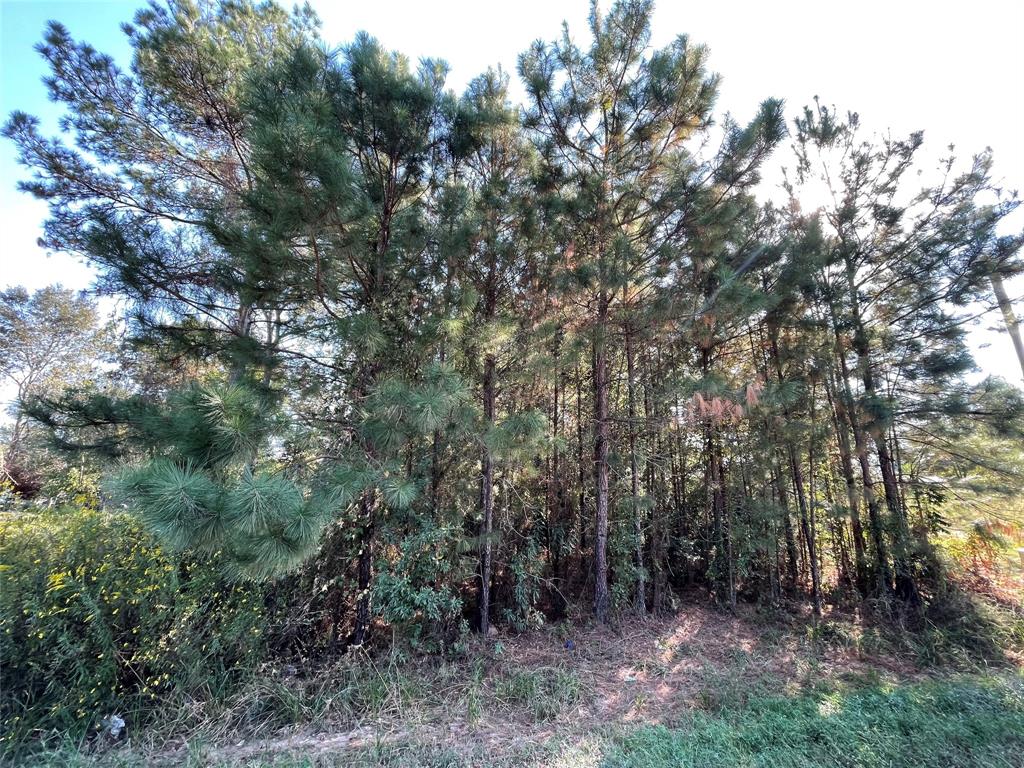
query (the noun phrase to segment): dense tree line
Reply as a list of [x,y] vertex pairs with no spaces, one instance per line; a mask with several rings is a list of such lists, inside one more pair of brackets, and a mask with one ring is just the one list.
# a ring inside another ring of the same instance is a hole
[[[374,622],[443,633],[465,619],[484,632],[494,620],[520,627],[584,601],[603,622],[615,611],[669,611],[685,589],[706,588],[722,605],[805,596],[818,614],[827,600],[877,598],[912,609],[926,600],[936,564],[929,547],[948,486],[935,468],[944,461],[1001,469],[961,440],[981,429],[993,439],[1019,439],[1023,406],[1018,389],[995,380],[969,387],[965,326],[992,290],[1015,327],[1002,281],[1020,272],[1020,237],[1000,236],[1000,223],[1018,204],[991,181],[991,156],[945,161],[930,186],[918,178],[923,135],[867,137],[856,118],[814,102],[787,128],[782,103],[766,99],[747,125],[713,115],[718,83],[705,48],[682,36],[661,50],[649,46],[651,2],[622,0],[603,13],[593,6],[584,44],[571,36],[533,45],[518,61],[527,103],[510,103],[508,74],[498,69],[475,78],[460,97],[446,89],[442,61],[411,62],[364,35],[335,50],[323,45],[310,12],[286,13],[273,4],[175,2],[141,11],[127,30],[136,55],[128,72],[52,23],[39,50],[50,64],[49,95],[67,107],[67,140],[44,136],[35,118],[15,113],[4,128],[33,175],[22,187],[50,203],[46,247],[83,255],[100,270],[99,288],[126,301],[131,357],[163,372],[130,390],[34,398],[29,409],[68,447],[79,445],[128,462],[112,485],[164,540],[183,549],[226,552],[239,573],[267,579],[301,566],[338,642],[364,643]],[[760,205],[752,192],[782,144],[794,149],[782,205]]]

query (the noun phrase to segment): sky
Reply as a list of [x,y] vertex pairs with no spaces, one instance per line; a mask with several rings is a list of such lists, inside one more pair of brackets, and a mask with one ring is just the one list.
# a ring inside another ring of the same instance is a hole
[[[928,151],[936,158],[952,143],[963,159],[990,146],[995,154],[995,177],[1008,189],[1024,189],[1024,44],[1024,3],[1013,0],[899,0],[842,3],[800,0],[709,2],[663,0],[655,6],[652,44],[663,45],[682,33],[710,48],[710,67],[723,75],[717,109],[748,120],[765,97],[784,98],[789,119],[816,96],[842,110],[858,111],[865,129],[899,135],[923,128]],[[522,0],[512,3],[478,0],[314,0],[311,4],[323,20],[322,37],[331,45],[346,43],[361,29],[414,59],[426,56],[445,58],[450,66],[449,87],[460,92],[471,78],[493,65],[513,73],[513,97],[523,94],[514,76],[518,54],[537,38],[550,40],[560,35],[563,20],[577,39],[586,39],[587,0]],[[143,0],[0,0],[0,117],[18,109],[38,116],[55,131],[59,112],[46,98],[43,63],[33,49],[50,18],[61,21],[76,38],[86,40],[127,67],[130,52],[119,25],[130,19]],[[46,206],[15,190],[16,181],[25,176],[8,141],[0,141],[0,288],[20,284],[32,289],[57,282],[72,288],[87,288],[94,276],[89,267],[64,254],[46,254],[37,244]],[[993,374],[1021,383],[1021,373],[996,311],[970,331],[969,341],[980,369],[971,379]],[[1012,299],[1024,298],[1024,279],[1008,285]],[[767,180],[761,191],[766,198],[779,193],[775,183]],[[1009,227],[1024,230],[1024,211],[1018,211]],[[790,158],[785,148],[771,162],[777,167]],[[1017,314],[1024,314],[1024,301],[1018,301]]]

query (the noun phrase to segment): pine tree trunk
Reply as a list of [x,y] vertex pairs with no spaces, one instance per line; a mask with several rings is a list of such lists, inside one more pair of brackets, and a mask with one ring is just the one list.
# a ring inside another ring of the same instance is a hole
[[788,502],[788,493],[785,482],[782,477],[781,468],[777,468],[774,473],[775,477],[775,483],[780,506],[782,510],[784,536],[786,551],[787,585],[787,590],[791,596],[795,596],[799,584],[798,569],[798,556],[796,542]]
[[732,508],[727,504],[724,459],[720,444],[716,441],[716,455],[717,467],[715,489],[716,487],[716,501],[723,524],[723,531],[722,535],[726,560],[726,578],[727,598],[730,608],[735,609],[737,604],[735,572],[735,558],[733,546],[733,529]]
[[795,448],[791,443],[788,449],[792,475],[799,508],[801,529],[807,550],[808,561],[812,584],[812,599],[815,616],[821,616],[820,578],[817,561],[815,533],[810,525],[807,500],[805,495],[805,491],[803,475]]
[[562,332],[560,327],[555,336],[553,348],[554,378],[552,413],[552,445],[548,483],[550,500],[548,521],[546,526],[549,543],[549,554],[551,565],[552,599],[556,607],[556,612],[560,615],[565,608],[562,588],[563,572],[568,567],[562,562],[567,537],[565,531],[571,527],[571,520],[567,519],[565,488],[562,476],[562,460],[560,448],[561,436],[562,412],[565,406],[565,395],[560,358],[561,350]]
[[[355,622],[352,635],[352,645],[361,646],[368,640],[371,620],[371,592],[373,572],[373,554],[376,525],[378,495],[375,487],[363,492],[359,502],[362,524],[357,574],[358,591]],[[384,258],[389,246],[391,230],[391,215],[394,210],[393,204],[385,199],[383,204],[386,214],[382,217],[373,255],[372,272],[364,286],[365,308],[378,318],[382,315],[378,301],[385,291],[384,278]],[[363,360],[357,365],[352,394],[353,405],[359,403],[371,390],[383,366],[379,359]],[[371,443],[365,446],[366,452],[371,461],[377,459],[377,450]]]
[[[435,429],[432,434],[431,453],[430,496],[431,511],[436,516],[441,506],[441,487],[443,479],[444,468],[442,462],[442,442],[443,436],[440,429]],[[447,319],[452,301],[452,289],[454,274],[451,252],[449,254],[445,268],[445,285],[443,290],[442,315]],[[447,361],[447,335],[442,335],[439,343],[438,360],[443,367]],[[492,259],[490,267],[492,275],[496,267]]]
[[[236,311],[236,315],[232,324],[232,332],[240,339],[251,340],[255,320],[253,306],[249,303],[240,303]],[[238,384],[246,379],[246,361],[243,355],[232,355],[228,377],[231,384]]]
[[630,457],[631,503],[633,520],[634,550],[634,563],[637,575],[634,608],[638,614],[646,614],[646,603],[643,552],[643,530],[642,513],[639,503],[639,483],[637,462],[636,435],[635,365],[632,333],[627,322],[625,330],[625,339],[627,370],[627,393],[628,427]]
[[[689,588],[694,582],[694,568],[692,546],[690,545],[691,535],[686,505],[687,451],[679,428],[671,430],[668,436],[669,454],[671,462],[673,503],[675,507],[675,526],[678,537],[685,540],[690,551],[685,552],[685,583]],[[678,416],[681,410],[678,395],[674,402],[674,415]],[[677,554],[683,547],[676,545]]]
[[813,383],[811,387],[809,410],[810,422],[810,432],[808,450],[808,461],[809,465],[808,480],[808,516],[809,522],[808,543],[811,566],[812,584],[812,596],[815,614],[821,616],[821,588],[820,565],[817,554],[817,538],[815,477],[814,437],[816,426],[815,395],[815,387]]
[[[886,505],[893,521],[894,539],[893,561],[896,593],[899,598],[915,605],[920,600],[909,559],[910,534],[900,497],[900,493],[893,460],[883,431],[876,429],[871,434],[879,462]],[[856,353],[865,397],[869,402],[875,400],[878,395],[875,383],[867,334],[859,315],[857,302],[853,300],[854,319],[854,349]]]
[[708,493],[712,512],[712,520],[715,548],[713,577],[717,594],[720,599],[732,604],[732,574],[731,549],[726,519],[726,502],[724,492],[724,473],[714,426],[707,420],[705,426],[705,440],[707,448],[707,468],[706,472]]
[[884,436],[876,436],[875,443],[882,475],[887,506],[896,526],[894,554],[894,571],[896,595],[901,599],[911,604],[919,603],[920,599],[910,562],[910,534],[905,513],[900,500],[898,483],[894,467],[894,463]]
[[868,595],[868,579],[864,535],[859,513],[859,508],[849,435],[847,429],[848,421],[840,398],[826,380],[826,391],[832,410],[833,421],[840,457],[840,467],[844,480],[851,524],[854,547],[857,591],[863,597]]
[[[892,578],[887,547],[868,456],[868,436],[859,414],[850,384],[850,374],[841,340],[835,305],[830,305],[833,329],[836,342],[835,350],[840,366],[840,377],[843,388],[841,395],[844,400],[844,408],[854,436],[856,453],[861,470],[863,492],[869,518],[869,525],[876,555],[877,575],[880,594],[892,594]],[[860,320],[852,262],[846,256],[847,282],[852,292],[851,301],[855,327],[854,347],[867,345],[867,340]],[[859,361],[863,359],[856,349]]]
[[862,493],[868,514],[869,527],[875,551],[876,565],[876,576],[880,594],[891,593],[892,581],[882,523],[874,490],[874,483],[867,454],[868,450],[866,437],[856,413],[856,407],[849,381],[850,375],[845,356],[841,346],[841,336],[833,314],[833,326],[836,342],[835,351],[839,366],[839,378],[843,389],[836,395],[842,405],[841,411],[847,420],[854,438],[854,446],[861,472]]
[[861,472],[862,491],[865,505],[868,511],[869,526],[876,559],[876,575],[880,594],[890,594],[892,590],[892,577],[889,562],[888,548],[885,542],[884,531],[874,487],[874,482],[869,462],[867,438],[856,415],[853,397],[849,382],[849,374],[844,355],[839,355],[843,388],[842,395],[845,399],[844,410],[849,422],[854,437],[856,453]]
[[[782,510],[783,534],[786,554],[787,592],[791,597],[795,597],[799,583],[798,572],[798,555],[788,502],[788,493],[782,474],[777,455],[771,457],[771,471],[773,494]],[[775,359],[773,342],[761,343],[758,355],[758,347],[755,343],[753,329],[751,329],[749,335],[752,357],[755,361],[760,359],[761,374],[766,382],[771,380],[772,375],[770,369],[769,358]],[[764,428],[770,444],[775,445],[780,442],[770,420],[767,416],[764,421]],[[761,325],[760,330],[766,339],[770,338],[771,330]],[[779,569],[779,593],[781,597],[781,569]]]
[[1011,338],[1023,375],[1024,375],[1024,341],[1022,337],[1019,324],[1004,286],[1001,276],[993,272],[990,276],[990,281],[999,306],[1008,332]]
[[[654,503],[651,515],[651,541],[649,562],[651,567],[652,597],[652,611],[661,614],[666,604],[666,578],[665,559],[667,554],[670,534],[670,527],[667,517],[669,491],[665,473],[667,448],[664,442],[665,436],[654,429],[662,412],[660,404],[656,404],[652,388],[652,375],[649,355],[647,356],[642,379],[645,430],[644,435],[651,458],[646,463],[646,483]],[[659,457],[656,462],[652,457]]]
[[583,399],[582,390],[583,375],[577,365],[576,374],[576,415],[577,437],[578,501],[579,536],[579,549],[581,554],[586,549],[587,543],[586,488],[585,454],[584,441]]
[[[820,575],[817,558],[815,532],[810,522],[802,472],[796,448],[791,440],[787,438],[787,450],[800,516],[801,529],[806,546],[812,585],[812,599],[815,616],[821,616]],[[783,383],[783,371],[779,351],[777,329],[769,326],[769,334],[771,354],[779,384]],[[783,406],[783,414],[788,423],[790,417],[788,407]]]
[[357,571],[357,581],[358,591],[355,622],[352,637],[352,646],[362,646],[369,637],[372,570],[373,558],[373,540],[375,521],[376,490],[372,489],[364,492],[360,500],[360,516],[363,522],[360,538],[360,547]]
[[603,291],[599,298],[597,324],[594,330],[592,363],[594,404],[594,432],[595,513],[596,527],[594,554],[594,568],[595,586],[594,611],[598,622],[608,621],[610,606],[609,575],[607,557],[607,549],[609,518],[609,470],[608,463],[609,441],[608,426],[610,379],[605,337],[609,304],[607,295]]
[[[355,621],[351,638],[351,643],[356,646],[361,646],[368,640],[371,617],[371,590],[373,570],[373,548],[376,525],[377,489],[371,488],[364,491],[359,500],[360,519],[362,525],[360,533],[357,572],[357,593]],[[379,370],[379,363],[373,362],[359,366],[353,390],[353,400],[356,404],[367,394]],[[368,456],[372,459],[376,457],[376,450],[372,444],[365,447]]]
[[[479,627],[482,634],[486,635],[489,631],[490,595],[492,572],[493,492],[493,464],[489,448],[484,445],[481,456],[481,504],[483,515],[481,527],[481,561],[480,574],[481,582],[479,606]],[[495,412],[495,357],[488,353],[485,358],[483,382],[483,408],[486,425],[493,425]]]

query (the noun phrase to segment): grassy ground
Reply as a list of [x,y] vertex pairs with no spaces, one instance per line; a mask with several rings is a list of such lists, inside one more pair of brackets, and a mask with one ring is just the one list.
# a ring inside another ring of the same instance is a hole
[[49,741],[45,752],[20,757],[19,764],[53,768],[166,766],[280,768],[331,766],[625,766],[942,766],[1024,766],[1024,690],[1019,614],[988,615],[967,604],[956,622],[910,634],[883,631],[852,614],[833,615],[818,623],[783,613],[732,615],[690,606],[671,619],[625,622],[623,630],[557,625],[522,635],[476,640],[464,659],[400,659],[397,653],[344,661],[326,669],[266,668],[237,697],[222,703],[177,701],[161,726],[135,730],[129,716],[127,743]]
[[599,765],[610,766],[672,767],[713,765],[754,766],[942,766],[948,768],[963,766],[1017,766],[1024,763],[1024,691],[1018,679],[1014,682],[975,679],[952,682],[875,686],[847,693],[840,692],[790,699],[775,697],[756,699],[743,709],[714,715],[696,714],[688,727],[673,730],[660,727],[642,729],[608,748]]
[[[177,765],[267,768],[310,768],[357,765],[376,766],[526,766],[626,768],[678,768],[715,765],[781,767],[848,766],[852,767],[915,766],[1010,768],[1024,764],[1024,681],[1019,677],[974,677],[943,681],[870,686],[794,697],[758,696],[735,708],[727,707],[714,712],[695,710],[676,724],[562,734],[532,734],[529,742],[507,742],[496,751],[493,744],[470,742],[458,746],[409,740],[393,742],[354,737],[346,744],[326,736],[317,741],[237,758],[196,743],[176,760]],[[158,758],[125,752],[109,753],[102,758],[87,758],[70,751],[51,754],[44,765],[69,767],[101,764],[129,768],[153,763]]]

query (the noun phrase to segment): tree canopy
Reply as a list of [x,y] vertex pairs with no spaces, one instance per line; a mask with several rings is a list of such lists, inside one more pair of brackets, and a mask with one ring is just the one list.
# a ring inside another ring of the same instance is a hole
[[[266,579],[307,567],[340,608],[331,619],[356,645],[366,642],[376,621],[444,635],[464,621],[486,632],[492,621],[520,627],[584,601],[603,622],[615,611],[666,611],[686,589],[704,588],[722,605],[805,595],[817,613],[825,600],[874,596],[912,609],[927,599],[942,500],[975,471],[1012,477],[1024,418],[1021,390],[993,380],[971,387],[964,326],[994,289],[1012,331],[1017,325],[1000,281],[1020,272],[1021,237],[1007,237],[1001,225],[1019,202],[992,182],[990,153],[922,169],[922,134],[867,136],[857,117],[813,101],[787,128],[784,104],[767,94],[747,125],[714,112],[718,85],[709,50],[684,36],[653,50],[650,0],[619,0],[603,11],[593,2],[587,31],[532,45],[517,63],[527,102],[513,106],[504,70],[483,72],[459,95],[446,88],[442,60],[411,61],[365,34],[338,48],[327,48],[309,9],[287,13],[272,3],[174,1],[140,11],[126,30],[135,55],[127,71],[53,22],[38,50],[50,65],[49,94],[67,110],[61,136],[44,136],[35,117],[15,112],[3,130],[31,175],[21,188],[50,204],[44,244],[86,258],[99,272],[98,290],[121,299],[134,379],[109,392],[48,393],[32,411],[69,448],[103,449],[128,463],[111,478],[110,490],[173,548],[223,554],[235,576]],[[8,326],[89,326],[70,297],[53,292],[4,298],[0,345],[4,373],[16,366]],[[760,203],[754,191],[787,138],[794,151],[781,203]],[[807,210],[808,189],[823,187],[827,203]],[[988,457],[972,440],[995,441],[1004,449]]]

